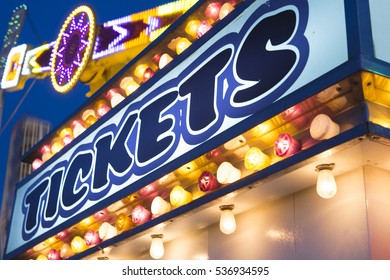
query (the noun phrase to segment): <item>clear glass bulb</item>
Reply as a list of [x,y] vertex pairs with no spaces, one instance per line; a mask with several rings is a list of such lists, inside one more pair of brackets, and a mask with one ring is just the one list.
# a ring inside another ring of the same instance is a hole
[[320,197],[327,199],[334,197],[337,192],[337,186],[331,169],[322,169],[318,171],[317,187],[317,192]]
[[150,248],[150,256],[154,259],[159,259],[163,257],[164,255],[164,250],[163,239],[162,241],[163,235],[161,234],[155,234],[157,235],[152,235],[152,242]]
[[219,227],[220,225],[220,228],[221,232],[225,234],[231,234],[235,232],[236,228],[236,223],[234,215],[232,209],[233,211],[233,206],[221,206],[220,208],[222,212],[221,215]]

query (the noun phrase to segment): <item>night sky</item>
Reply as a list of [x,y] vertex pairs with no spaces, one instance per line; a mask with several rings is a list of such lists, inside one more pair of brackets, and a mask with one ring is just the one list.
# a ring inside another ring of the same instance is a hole
[[[22,4],[27,5],[27,15],[18,44],[28,44],[35,48],[45,43],[55,41],[64,22],[69,14],[80,5],[89,5],[95,13],[96,23],[99,24],[157,6],[165,3],[174,2],[167,0],[151,0],[147,1],[131,0],[89,1],[54,1],[44,0],[36,1],[30,0],[24,1],[2,0],[0,11],[0,45],[2,45],[4,36],[8,27],[8,23],[14,9]],[[87,100],[86,94],[90,88],[79,82],[76,87],[66,94],[57,93],[53,88],[49,77],[42,79],[29,79],[22,90],[4,93],[4,107],[1,120],[0,137],[0,207],[2,202],[3,188],[6,175],[6,169],[9,149],[12,144],[10,141],[12,130],[22,118],[29,116],[50,122],[52,128],[56,128],[72,116],[75,111]]]

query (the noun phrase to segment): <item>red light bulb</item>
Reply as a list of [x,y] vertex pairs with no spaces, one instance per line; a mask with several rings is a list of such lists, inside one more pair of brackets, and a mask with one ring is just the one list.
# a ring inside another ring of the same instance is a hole
[[292,155],[296,153],[301,150],[301,144],[290,135],[286,133],[283,133],[279,135],[274,144],[274,151],[277,156],[282,157],[287,157]]
[[219,18],[219,14],[222,4],[219,2],[212,2],[207,6],[205,11],[205,15],[214,21],[218,20]]
[[137,205],[133,210],[131,215],[133,223],[136,224],[142,224],[150,220],[151,220],[152,214],[151,212],[141,205]]
[[201,175],[198,180],[198,184],[201,191],[205,192],[207,191],[211,191],[220,187],[220,184],[217,179],[212,173],[208,171],[204,171]]
[[199,25],[197,29],[196,36],[197,34],[197,38],[200,38],[201,37],[210,30],[212,26],[211,25],[211,24],[206,21],[202,21]]
[[40,159],[39,158],[35,159],[32,163],[32,170],[35,170],[39,168],[43,163],[44,162]]

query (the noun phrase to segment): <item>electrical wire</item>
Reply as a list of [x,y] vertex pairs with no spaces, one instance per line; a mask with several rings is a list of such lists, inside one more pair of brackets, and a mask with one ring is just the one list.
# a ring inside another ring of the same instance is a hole
[[4,125],[5,126],[1,127],[0,134],[0,138],[6,128],[8,126],[12,119],[15,115],[25,99],[33,87],[36,81],[36,79],[35,77],[27,90],[24,94],[10,116],[7,121]]

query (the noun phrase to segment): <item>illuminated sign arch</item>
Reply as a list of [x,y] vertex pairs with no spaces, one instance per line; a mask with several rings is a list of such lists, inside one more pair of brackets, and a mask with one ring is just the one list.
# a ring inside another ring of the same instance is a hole
[[[134,58],[140,51],[159,36],[178,18],[199,0],[177,0],[145,11],[129,15],[100,24],[95,24],[95,16],[91,9],[85,5],[78,7],[69,15],[64,23],[56,40],[31,49],[29,45],[27,51],[20,59],[24,60],[21,71],[16,74],[12,82],[1,83],[0,88],[9,91],[19,90],[23,89],[25,80],[33,77],[44,78],[51,75],[53,88],[58,92],[63,93],[70,91],[79,80],[90,86],[90,90],[85,96],[91,96],[102,84],[110,78],[120,69],[126,65],[129,60]],[[0,56],[0,77],[10,79],[7,73],[2,74],[2,64],[8,59],[7,54],[12,50],[9,43],[7,49],[2,50]],[[89,28],[87,33],[71,30],[79,25]],[[17,16],[21,22],[16,25],[19,30],[25,15],[18,10]],[[81,14],[90,22],[80,23]],[[78,46],[84,48],[83,53],[72,49]],[[12,21],[13,30],[17,22]],[[8,39],[16,34],[12,32]],[[67,49],[64,47],[71,42]],[[68,64],[64,68],[64,62]]]
[[96,25],[94,13],[88,6],[80,6],[72,11],[64,23],[55,44],[51,59],[51,81],[54,88],[61,93],[65,93],[72,89],[79,79],[91,57],[96,36]]

